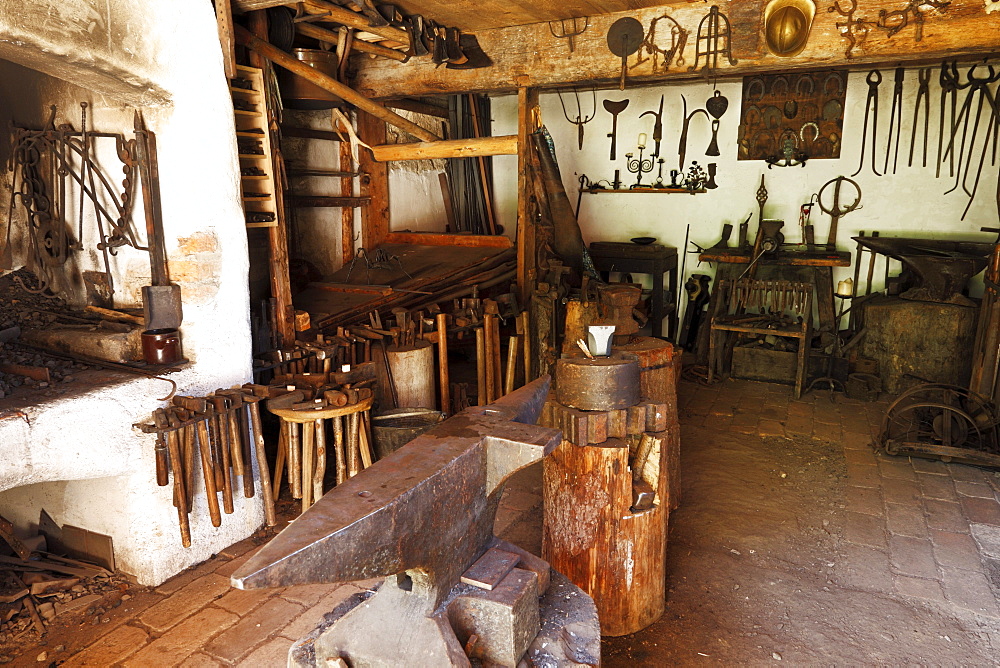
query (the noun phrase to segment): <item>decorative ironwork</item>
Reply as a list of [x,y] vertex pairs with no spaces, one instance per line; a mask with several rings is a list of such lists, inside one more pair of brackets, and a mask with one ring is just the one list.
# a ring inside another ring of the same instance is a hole
[[638,145],[639,154],[639,158],[633,158],[634,153],[626,153],[627,162],[626,166],[629,172],[637,175],[637,182],[630,187],[633,189],[647,187],[642,184],[643,175],[652,171],[654,167],[654,161],[650,158],[643,159],[643,153],[645,149],[645,145]]
[[[88,204],[95,219],[99,240],[95,247],[102,252],[108,286],[113,296],[114,288],[110,259],[120,247],[129,246],[138,250],[149,251],[136,238],[131,222],[136,161],[133,140],[126,140],[123,134],[98,132],[87,129],[87,103],[81,103],[81,131],[76,131],[69,122],[55,126],[56,107],[52,105],[49,120],[41,131],[15,127],[12,134],[12,196],[7,229],[13,224],[17,200],[24,207],[29,231],[29,261],[39,280],[38,288],[21,287],[36,294],[51,296],[60,291],[63,278],[59,270],[68,260],[70,252],[83,250]],[[97,139],[113,139],[124,177],[120,188],[113,185],[107,173],[96,160],[96,143]],[[69,220],[75,207],[78,221],[76,238],[71,238]],[[67,201],[73,195],[79,196],[77,204]]]
[[781,166],[800,165],[804,159],[840,158],[847,72],[839,69],[793,75],[759,75],[743,78],[742,115],[739,127],[738,160],[766,160],[770,165]]
[[852,58],[854,48],[862,46],[872,28],[884,30],[887,38],[891,38],[913,22],[915,26],[914,41],[918,42],[922,41],[925,12],[921,7],[928,7],[945,12],[951,1],[931,0],[912,0],[902,9],[892,10],[880,9],[877,21],[871,21],[864,17],[854,18],[857,7],[857,0],[848,0],[849,4],[846,8],[841,5],[840,0],[835,0],[833,4],[828,8],[828,12],[835,12],[846,19],[835,24],[842,36],[848,43],[845,52],[846,59]]
[[[686,63],[683,53],[689,34],[672,16],[665,14],[652,20],[637,55],[636,66],[652,60],[652,73],[666,73],[673,61],[678,67],[683,67]],[[670,44],[666,44],[666,39],[659,39],[667,32],[663,29],[657,34],[657,26],[662,21],[668,22]],[[647,55],[643,57],[644,50]]]
[[713,5],[710,9],[709,13],[702,18],[698,27],[696,39],[696,59],[694,64],[687,69],[690,73],[698,70],[703,57],[705,64],[701,66],[702,73],[706,74],[717,69],[721,55],[731,66],[737,64],[738,60],[732,57],[731,48],[731,40],[732,32],[730,23],[726,15],[719,12],[719,7]]

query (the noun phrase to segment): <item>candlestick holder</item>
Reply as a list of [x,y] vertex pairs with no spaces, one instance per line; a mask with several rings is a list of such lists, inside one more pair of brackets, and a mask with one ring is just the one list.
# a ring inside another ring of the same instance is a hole
[[650,158],[643,159],[643,154],[645,146],[639,144],[639,158],[633,158],[633,153],[626,153],[627,163],[627,168],[630,173],[637,174],[637,182],[630,187],[632,189],[643,187],[642,180],[644,174],[652,171],[654,163]]
[[664,188],[668,187],[663,180],[663,167],[665,162],[665,158],[660,158],[656,161],[658,164],[658,175],[654,185],[657,188]]

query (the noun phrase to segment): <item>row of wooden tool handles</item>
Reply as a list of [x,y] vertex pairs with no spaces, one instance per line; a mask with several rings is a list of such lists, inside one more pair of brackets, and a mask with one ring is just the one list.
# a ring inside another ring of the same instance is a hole
[[[222,513],[233,514],[235,478],[241,477],[244,497],[252,498],[255,493],[252,461],[256,459],[260,475],[265,515],[268,526],[275,526],[276,519],[258,403],[266,394],[267,387],[248,384],[241,387],[219,389],[205,397],[178,396],[172,397],[172,405],[154,411],[152,424],[135,425],[145,432],[156,434],[156,476],[158,486],[169,486],[171,474],[173,479],[173,504],[177,508],[182,544],[186,547],[191,546],[190,514],[192,510],[196,470],[195,459],[199,459],[206,492],[209,515],[213,526],[221,527]],[[220,493],[222,497],[221,512],[219,499]]]
[[[375,397],[370,386],[375,382],[374,378],[347,383],[337,382],[342,373],[303,373],[277,377],[271,387],[268,409],[281,420],[277,457],[272,487],[277,493],[286,464],[289,489],[293,498],[300,499],[303,511],[324,495],[328,455],[328,427],[332,434],[332,453],[335,466],[335,483],[339,485],[373,463],[370,411]],[[369,363],[353,369],[357,372]]]

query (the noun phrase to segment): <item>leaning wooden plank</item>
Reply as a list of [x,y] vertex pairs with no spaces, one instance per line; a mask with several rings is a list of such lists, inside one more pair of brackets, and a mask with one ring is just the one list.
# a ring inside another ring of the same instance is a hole
[[261,56],[324,89],[337,95],[347,102],[366,112],[423,141],[430,142],[438,141],[440,137],[371,100],[333,78],[302,62],[266,41],[254,36],[243,27],[235,25],[235,36],[238,43],[249,48]]
[[46,570],[59,573],[81,577],[93,577],[97,575],[104,575],[108,573],[105,570],[100,568],[79,568],[68,566],[50,561],[45,561],[33,560],[25,561],[12,557],[0,555],[0,563],[5,564],[13,570]]
[[499,155],[517,155],[518,137],[514,135],[499,136],[436,141],[428,143],[403,143],[378,145],[371,148],[375,159],[380,162],[448,158],[481,157]]
[[381,295],[386,296],[393,294],[393,290],[391,286],[386,285],[364,284],[366,285],[356,284],[337,283],[321,282],[313,282],[307,286],[333,292],[357,293]]
[[329,196],[305,195],[292,195],[287,197],[293,206],[306,208],[311,207],[354,207],[367,205],[370,201],[370,197],[355,196],[353,197]]
[[323,0],[306,0],[302,2],[289,2],[289,0],[233,0],[232,5],[234,11],[245,12],[283,5],[287,5],[295,9],[299,5],[303,5],[308,12],[322,16],[323,20],[340,24],[377,35],[404,44],[408,43],[408,37],[405,31],[389,26],[374,27],[369,25],[368,19],[360,14]]
[[513,247],[513,243],[509,237],[498,235],[470,235],[448,234],[416,232],[391,232],[386,236],[385,243],[396,244],[408,244],[438,246],[483,247],[501,248],[505,249]]
[[[399,62],[405,62],[408,58],[407,54],[398,50],[367,42],[356,38],[351,44],[352,50],[390,59]],[[303,35],[333,44],[337,44],[340,37],[338,33],[309,23],[298,23],[295,30]]]

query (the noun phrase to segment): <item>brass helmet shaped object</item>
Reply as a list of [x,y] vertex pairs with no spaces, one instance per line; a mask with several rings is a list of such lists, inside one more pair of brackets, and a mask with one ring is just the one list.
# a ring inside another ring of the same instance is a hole
[[765,8],[764,17],[765,40],[769,51],[776,56],[791,57],[800,53],[806,45],[815,13],[815,3],[811,0],[771,0]]

